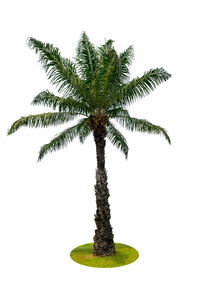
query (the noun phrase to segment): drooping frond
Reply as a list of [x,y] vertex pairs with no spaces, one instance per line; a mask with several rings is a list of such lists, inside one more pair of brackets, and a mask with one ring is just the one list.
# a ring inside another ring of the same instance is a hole
[[129,67],[131,64],[134,57],[134,53],[133,46],[129,46],[126,50],[119,54],[119,57],[121,62],[121,66],[120,77],[123,83],[129,79],[130,71],[129,72]]
[[110,140],[112,144],[121,150],[124,154],[127,160],[128,154],[128,146],[125,138],[116,128],[113,123],[109,122],[109,125],[107,127],[107,136],[109,140]]
[[78,129],[79,142],[80,140],[81,144],[82,142],[83,144],[86,139],[91,133],[92,132],[89,126],[88,119],[90,118],[85,118],[81,123],[81,124]]
[[55,126],[72,120],[76,118],[79,114],[71,114],[67,112],[54,112],[52,113],[46,113],[34,115],[30,115],[25,117],[22,117],[18,120],[14,122],[10,129],[9,129],[7,134],[9,135],[13,133],[23,126],[26,127],[33,127],[37,128],[38,127],[42,127]]
[[79,120],[78,124],[71,127],[56,135],[49,143],[42,146],[39,153],[38,161],[40,161],[47,153],[55,151],[68,145],[74,138],[78,136],[81,130],[81,129],[85,124],[85,118],[80,120]]
[[159,126],[155,125],[144,119],[140,119],[134,118],[127,116],[119,116],[115,118],[121,125],[131,131],[135,131],[144,132],[152,134],[158,134],[165,137],[169,144],[171,144],[171,141],[165,129]]
[[97,55],[94,45],[90,42],[88,37],[85,32],[83,32],[79,41],[78,46],[76,50],[77,56],[76,55],[76,60],[80,69],[80,73],[83,78],[84,82],[85,85],[90,84],[94,76],[98,62]]
[[74,113],[78,113],[81,115],[85,115],[85,116],[89,115],[90,111],[90,109],[86,103],[79,101],[75,100],[71,97],[63,98],[55,96],[55,95],[47,90],[45,90],[38,94],[33,100],[31,104],[33,105],[37,105],[41,104],[48,107],[52,107],[54,109],[58,108],[60,112],[63,111],[69,112],[73,114]]
[[129,83],[122,85],[120,93],[120,99],[121,103],[125,104],[129,104],[139,98],[141,98],[147,95],[156,88],[156,86],[169,79],[171,76],[170,74],[166,72],[163,68],[155,68],[157,69],[152,69],[147,72],[145,72],[143,76],[139,78],[139,77],[136,78],[129,82]]
[[122,108],[123,107],[117,107],[119,108],[115,108],[107,110],[106,113],[108,114],[109,118],[116,118],[118,116],[130,116],[128,111],[127,110]]
[[34,49],[36,53],[39,53],[39,61],[42,65],[44,69],[47,73],[48,79],[50,79],[52,84],[56,84],[59,88],[58,90],[59,92],[63,91],[65,96],[71,94],[79,98],[86,99],[86,95],[83,86],[82,82],[77,73],[75,64],[69,59],[62,58],[59,49],[48,43],[44,43],[31,37],[28,40],[28,46],[32,49]]

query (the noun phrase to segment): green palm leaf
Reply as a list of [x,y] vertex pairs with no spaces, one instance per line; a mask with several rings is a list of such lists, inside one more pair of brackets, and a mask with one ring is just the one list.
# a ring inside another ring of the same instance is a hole
[[13,133],[23,126],[27,127],[33,127],[37,128],[38,127],[42,127],[55,126],[73,120],[76,116],[77,118],[78,114],[73,114],[66,112],[56,112],[52,113],[46,113],[34,115],[30,115],[25,117],[22,117],[18,120],[13,123],[7,134],[9,135]]
[[129,116],[119,116],[115,118],[121,125],[131,131],[135,131],[144,132],[152,134],[158,134],[164,136],[170,145],[171,143],[171,141],[165,129],[159,126],[155,125],[144,119],[141,119],[133,118]]
[[39,153],[38,161],[40,161],[47,153],[55,151],[66,146],[76,137],[80,134],[82,140],[84,139],[82,129],[85,125],[86,120],[85,118],[80,120],[79,120],[78,124],[71,127],[56,135],[49,143],[42,146]]
[[64,111],[72,113],[78,113],[81,115],[85,115],[85,116],[89,115],[90,111],[90,109],[88,105],[86,103],[75,100],[71,97],[65,98],[63,98],[56,96],[52,93],[47,90],[45,91],[43,91],[37,95],[34,99],[31,104],[33,105],[37,105],[42,104],[45,106],[51,107],[55,110],[58,106],[59,112]]
[[113,42],[115,42],[111,39],[110,39],[106,41],[105,42],[105,43],[97,48],[97,52],[99,56],[99,57],[103,57],[108,53],[110,49],[113,49]]
[[147,72],[145,72],[143,76],[139,78],[139,77],[136,78],[129,82],[129,83],[122,85],[120,93],[120,99],[121,103],[125,104],[129,104],[135,100],[139,98],[141,98],[147,95],[156,88],[156,86],[167,80],[172,76],[168,73],[162,68],[155,68],[157,69],[152,69]]
[[97,71],[95,75],[95,82],[94,86],[98,91],[98,96],[99,100],[98,104],[100,107],[100,109],[104,108],[105,109],[110,106],[110,102],[111,104],[116,99],[118,88],[120,85],[120,61],[118,56],[115,50],[112,46],[112,40],[109,40],[105,45],[101,46],[98,50],[100,55],[99,60],[99,67],[98,65]]
[[115,118],[119,116],[130,116],[128,111],[127,110],[122,108],[123,107],[117,107],[119,108],[115,108],[107,110],[106,112],[110,118]]
[[119,54],[119,56],[121,63],[121,69],[120,76],[123,83],[129,79],[130,71],[129,72],[129,67],[131,64],[134,57],[134,53],[133,46],[129,46],[126,50]]
[[125,138],[116,128],[113,123],[109,122],[109,126],[107,128],[107,136],[109,140],[110,140],[112,144],[121,150],[124,154],[127,160],[128,154],[128,146]]
[[89,126],[88,121],[89,118],[87,118],[83,119],[83,120],[78,128],[79,141],[82,143],[84,143],[85,140],[91,133],[92,132]]
[[99,108],[100,104],[102,106],[101,100],[102,98],[102,91],[103,87],[102,83],[103,79],[102,78],[104,75],[107,68],[106,62],[108,59],[106,60],[106,57],[109,52],[113,49],[112,45],[113,41],[112,40],[108,40],[102,45],[96,49],[96,54],[97,60],[95,65],[95,69],[90,86],[90,93],[93,100],[93,105],[94,110]]
[[93,78],[94,78],[94,74],[96,70],[97,64],[98,63],[97,54],[94,45],[90,42],[88,37],[85,32],[83,32],[79,41],[78,46],[76,50],[77,55],[76,56],[76,60],[78,64],[80,71],[81,77],[82,75],[85,84],[90,84]]
[[77,73],[75,64],[69,59],[62,58],[59,49],[48,43],[44,43],[31,37],[28,40],[28,46],[32,49],[34,49],[36,53],[39,53],[39,61],[42,65],[48,76],[48,79],[51,79],[51,83],[59,86],[58,92],[63,91],[65,96],[67,96],[70,94],[77,96],[79,98],[87,98],[84,90],[82,82]]

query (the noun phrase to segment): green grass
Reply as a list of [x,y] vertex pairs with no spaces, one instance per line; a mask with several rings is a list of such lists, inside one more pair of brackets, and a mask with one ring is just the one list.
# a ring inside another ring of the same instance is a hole
[[89,243],[77,247],[71,251],[70,255],[71,259],[78,263],[86,266],[102,268],[107,268],[123,266],[131,263],[135,261],[139,256],[139,254],[137,250],[127,245],[119,243],[115,243],[116,253],[116,255],[105,257],[99,257],[93,256],[92,252],[94,243]]

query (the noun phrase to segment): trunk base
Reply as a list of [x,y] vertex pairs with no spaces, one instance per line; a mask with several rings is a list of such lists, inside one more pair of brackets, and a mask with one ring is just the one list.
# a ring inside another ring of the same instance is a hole
[[102,257],[115,255],[116,253],[116,252],[113,240],[102,240],[102,238],[98,237],[98,230],[95,230],[94,242],[93,251],[93,256],[102,256]]

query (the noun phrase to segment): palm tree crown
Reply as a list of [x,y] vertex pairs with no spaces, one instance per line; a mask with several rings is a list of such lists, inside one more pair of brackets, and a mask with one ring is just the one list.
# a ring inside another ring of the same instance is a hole
[[79,116],[83,116],[77,124],[64,130],[53,138],[49,143],[42,146],[39,153],[38,161],[42,159],[47,153],[57,150],[65,146],[77,136],[81,143],[100,125],[106,128],[106,135],[113,145],[120,149],[127,159],[128,153],[128,146],[125,138],[115,126],[111,119],[115,120],[124,127],[131,131],[137,131],[163,135],[170,144],[170,139],[165,129],[159,126],[155,125],[144,119],[138,119],[130,116],[126,107],[135,101],[147,95],[152,91],[161,83],[169,79],[171,75],[162,68],[149,69],[143,76],[130,79],[130,74],[129,67],[133,58],[133,47],[131,46],[118,55],[113,46],[113,40],[109,40],[99,47],[95,47],[89,40],[85,32],[83,32],[79,40],[74,61],[61,56],[59,49],[48,43],[44,43],[31,37],[28,40],[28,46],[39,54],[39,60],[52,84],[56,84],[58,91],[63,95],[59,97],[47,90],[41,92],[32,101],[32,105],[43,105],[59,111],[22,117],[14,123],[8,131],[8,136],[23,126],[36,127],[44,127],[66,123],[74,119]]

